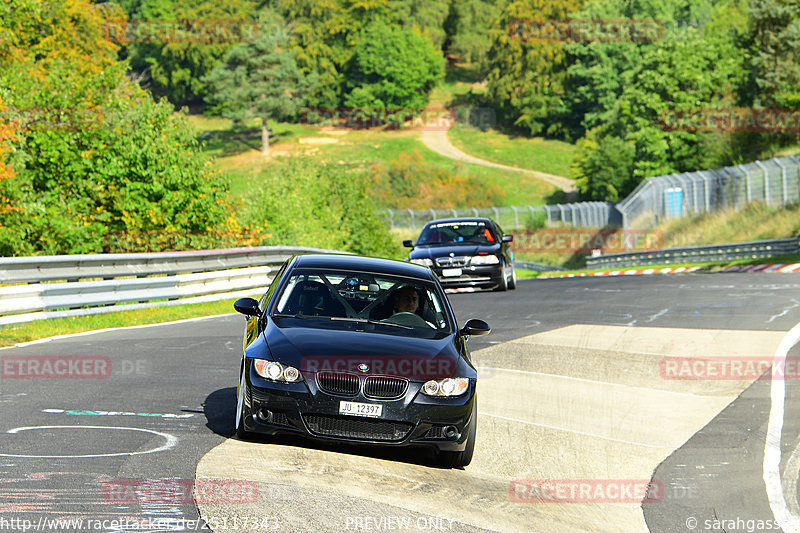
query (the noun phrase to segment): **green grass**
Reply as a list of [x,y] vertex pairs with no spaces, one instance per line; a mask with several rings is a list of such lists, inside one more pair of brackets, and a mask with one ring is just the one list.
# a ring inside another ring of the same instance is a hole
[[20,343],[53,336],[110,328],[158,323],[234,312],[233,307],[234,299],[213,302],[145,308],[134,310],[75,317],[48,319],[0,327],[0,346],[11,346]]
[[[418,130],[337,130],[300,125],[280,123],[272,123],[274,140],[268,157],[260,153],[260,132],[256,122],[247,123],[246,128],[232,130],[230,120],[193,116],[189,118],[198,131],[205,132],[204,152],[215,158],[216,167],[228,176],[232,195],[245,199],[261,181],[262,174],[269,166],[277,163],[276,159],[301,155],[365,170],[377,162],[386,165],[399,158],[401,154],[419,151],[427,163],[437,168],[446,169],[464,177],[472,177],[486,184],[495,184],[506,193],[499,205],[538,205],[562,201],[562,193],[554,186],[520,173],[454,161],[430,150],[420,141]],[[488,207],[489,205],[459,206],[462,207]]]
[[459,125],[448,132],[451,142],[456,146],[467,153],[486,160],[510,166],[543,172],[564,177],[570,177],[570,166],[575,146],[566,142],[537,138],[515,137],[493,130],[482,131],[477,128]]
[[686,217],[680,219],[668,220],[654,229],[663,235],[664,247],[675,247],[775,239],[789,238],[800,233],[800,204],[784,208],[769,207],[761,203],[754,203],[741,210],[728,210]]

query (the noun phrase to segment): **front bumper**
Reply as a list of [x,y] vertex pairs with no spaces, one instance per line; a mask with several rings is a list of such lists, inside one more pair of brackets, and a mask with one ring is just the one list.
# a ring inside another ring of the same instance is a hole
[[494,287],[502,283],[503,273],[503,263],[496,265],[474,266],[467,266],[456,269],[460,271],[460,275],[451,275],[454,269],[432,266],[431,268],[439,279],[441,285],[446,288],[453,287]]
[[[473,415],[475,383],[471,382],[467,392],[457,398],[434,398],[423,395],[420,391],[422,383],[410,381],[404,396],[392,400],[371,398],[364,395],[363,387],[355,395],[336,395],[320,390],[313,373],[304,374],[304,382],[290,384],[268,381],[254,373],[252,369],[248,374],[248,389],[244,399],[245,409],[245,427],[248,431],[264,434],[298,434],[315,439],[394,446],[426,446],[442,451],[464,451],[469,425]],[[342,400],[383,405],[381,418],[339,415],[339,405]]]

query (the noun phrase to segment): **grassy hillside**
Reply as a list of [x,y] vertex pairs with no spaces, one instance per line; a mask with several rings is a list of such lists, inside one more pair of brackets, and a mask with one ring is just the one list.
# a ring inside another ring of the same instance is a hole
[[784,208],[769,207],[759,202],[739,211],[728,210],[715,213],[692,216],[665,222],[656,228],[663,233],[664,247],[673,247],[773,239],[793,237],[800,233],[800,204]]
[[[419,130],[358,130],[279,123],[271,123],[272,132],[270,156],[264,157],[260,151],[260,130],[256,121],[247,122],[241,128],[233,129],[231,120],[190,115],[190,119],[205,141],[205,150],[216,158],[216,166],[230,177],[232,193],[237,196],[246,196],[251,187],[258,184],[265,168],[274,163],[274,158],[303,156],[336,163],[365,171],[377,163],[388,165],[402,155],[418,151],[427,165],[472,179],[488,187],[495,185],[505,193],[489,202],[489,198],[481,205],[455,206],[460,207],[487,207],[493,205],[542,205],[558,197],[557,188],[532,177],[510,171],[456,162],[431,151],[419,140]],[[429,201],[429,197],[411,202],[410,207]],[[385,207],[377,203],[376,208]]]
[[448,134],[452,143],[462,150],[470,154],[493,162],[526,169],[534,170],[565,177],[570,177],[570,167],[574,149],[574,145],[561,141],[538,138],[516,137],[494,130],[482,131],[477,128],[460,126],[450,130]]
[[[730,210],[693,216],[667,221],[647,231],[657,235],[665,248],[762,240],[789,238],[800,234],[800,205],[795,205],[784,208],[770,207],[757,202],[740,211]],[[583,268],[586,254],[517,252],[518,259],[571,268]],[[597,230],[567,227],[561,230],[570,234],[593,233]],[[794,256],[775,257],[777,262],[793,262],[800,259]],[[544,242],[544,236],[549,230],[540,230],[539,240]],[[755,262],[771,262],[768,260]]]

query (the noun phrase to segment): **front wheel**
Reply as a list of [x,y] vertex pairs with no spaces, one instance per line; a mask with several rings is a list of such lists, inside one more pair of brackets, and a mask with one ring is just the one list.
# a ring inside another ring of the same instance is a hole
[[244,440],[250,438],[253,434],[245,428],[245,418],[246,416],[244,399],[247,393],[247,385],[245,377],[245,371],[243,368],[241,375],[239,386],[237,388],[237,408],[235,425],[236,429],[235,433],[238,438]]
[[507,285],[508,289],[513,291],[516,287],[517,281],[517,277],[515,268],[512,264],[511,271],[511,277]]
[[469,425],[469,431],[464,450],[459,452],[447,451],[438,452],[438,461],[441,466],[447,468],[452,468],[465,467],[470,464],[473,457],[476,437],[477,413],[473,411],[473,418]]
[[502,268],[501,277],[500,281],[497,286],[494,290],[499,292],[503,292],[509,289],[508,277],[506,273],[506,268]]

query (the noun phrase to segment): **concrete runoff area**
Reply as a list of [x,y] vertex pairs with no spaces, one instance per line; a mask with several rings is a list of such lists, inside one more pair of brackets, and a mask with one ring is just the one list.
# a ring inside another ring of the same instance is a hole
[[[664,375],[664,357],[684,360],[751,359],[771,360],[785,332],[574,325],[521,338],[473,352],[473,359],[479,371],[478,390],[479,419],[475,455],[468,468],[451,470],[436,468],[425,453],[396,449],[320,445],[301,439],[260,438],[252,442],[230,439],[209,451],[197,465],[196,479],[238,479],[258,482],[258,503],[197,504],[201,515],[212,524],[268,516],[281,531],[372,531],[393,529],[409,531],[648,531],[639,501],[605,501],[595,493],[576,502],[524,500],[531,493],[516,492],[515,479],[564,487],[586,480],[602,483],[649,481],[658,465],[721,412],[755,379],[674,379]],[[657,491],[672,490],[666,482]]]

